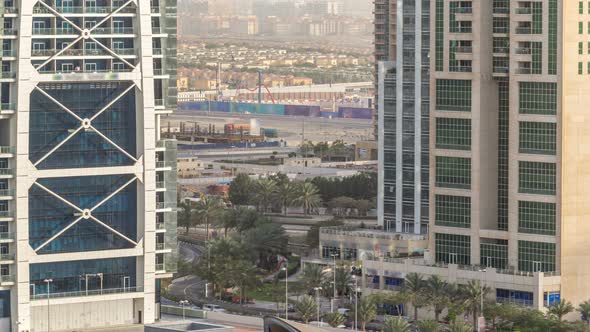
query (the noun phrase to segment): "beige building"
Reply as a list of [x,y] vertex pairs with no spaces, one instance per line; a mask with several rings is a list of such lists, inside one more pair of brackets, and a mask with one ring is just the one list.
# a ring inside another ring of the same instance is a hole
[[[586,1],[537,0],[533,1],[453,1],[435,0],[430,2],[430,103],[428,219],[429,248],[420,259],[378,258],[363,260],[363,284],[368,293],[373,289],[397,289],[409,272],[440,276],[451,282],[463,284],[471,280],[480,280],[493,289],[489,296],[499,302],[510,302],[541,309],[566,298],[576,306],[590,297],[590,246],[586,243],[590,228],[587,221],[590,216],[590,148],[586,147],[590,133],[590,118],[587,108],[590,103],[590,4]],[[376,33],[387,36],[395,34],[385,28],[395,28],[398,35],[417,26],[383,25]],[[395,147],[385,140],[383,144],[395,152],[407,150],[403,141]],[[404,98],[415,95],[404,93],[406,85],[393,84]],[[408,47],[400,37],[395,46],[398,52]],[[379,13],[384,13],[385,1],[378,1]],[[579,313],[572,313],[569,318],[579,318]],[[389,187],[390,192],[404,184]],[[386,8],[395,8],[390,0]],[[424,9],[415,8],[414,14]]]
[[177,170],[179,178],[191,178],[198,177],[201,173],[207,166],[204,162],[196,157],[188,156],[177,156]]

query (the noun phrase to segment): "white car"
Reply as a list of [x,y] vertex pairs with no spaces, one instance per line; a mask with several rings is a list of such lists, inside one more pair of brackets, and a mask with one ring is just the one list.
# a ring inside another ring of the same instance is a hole
[[348,316],[351,310],[347,308],[339,308],[338,307],[337,312],[343,315]]
[[204,304],[202,308],[202,309],[206,311],[221,312],[225,312],[225,308],[224,310],[221,306],[213,304]]

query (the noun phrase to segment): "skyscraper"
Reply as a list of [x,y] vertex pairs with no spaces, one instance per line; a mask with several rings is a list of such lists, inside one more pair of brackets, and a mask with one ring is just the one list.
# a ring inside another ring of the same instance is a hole
[[[429,166],[428,162],[429,148],[429,43],[430,36],[429,23],[429,1],[398,1],[391,0],[376,2],[376,59],[386,59],[386,61],[378,61],[377,78],[378,131],[379,151],[378,222],[387,231],[403,233],[426,234],[428,229],[429,179]],[[384,21],[377,24],[377,12]]]
[[0,331],[74,330],[111,325],[153,322],[159,316],[159,279],[172,276],[176,260],[176,202],[175,141],[159,140],[159,116],[176,109],[176,0],[42,0],[38,1],[5,1],[3,6],[2,55],[2,75],[0,79],[0,292]]
[[590,298],[590,247],[587,243],[590,193],[588,134],[590,130],[590,118],[587,109],[590,104],[590,4],[586,1],[561,1],[555,0],[521,1],[496,0],[449,1],[437,0],[431,2],[430,89],[430,210],[429,249],[422,260],[414,260],[405,264],[394,262],[363,262],[363,268],[377,276],[380,285],[396,283],[384,271],[397,271],[401,279],[408,272],[439,275],[452,282],[465,283],[469,280],[481,280],[493,290],[490,296],[499,302],[509,302],[540,309],[564,298],[576,305]]

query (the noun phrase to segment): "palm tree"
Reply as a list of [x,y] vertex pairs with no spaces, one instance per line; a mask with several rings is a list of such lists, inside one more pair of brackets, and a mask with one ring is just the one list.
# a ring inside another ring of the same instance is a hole
[[385,332],[411,332],[410,326],[408,322],[398,317],[388,317],[384,322],[382,331]]
[[568,301],[564,299],[561,299],[561,300],[552,304],[548,309],[548,314],[552,316],[554,316],[560,321],[562,320],[563,316],[564,316],[574,311],[574,308],[572,304]]
[[193,210],[191,206],[190,202],[182,201],[178,204],[179,209],[178,214],[178,223],[180,226],[184,226],[186,230],[186,235],[187,233],[188,235],[190,226],[192,226],[193,222],[194,211]]
[[217,225],[222,228],[224,229],[224,237],[228,238],[227,237],[229,229],[234,229],[238,227],[239,222],[240,218],[240,212],[242,212],[238,209],[229,209],[224,212],[218,220],[218,221]]
[[481,284],[479,280],[472,280],[466,285],[461,288],[461,292],[465,300],[465,304],[469,310],[472,316],[473,322],[473,326],[476,327],[477,325],[478,318],[481,313],[481,306],[482,296],[484,299],[490,291],[489,287]]
[[313,316],[316,315],[317,309],[317,305],[315,300],[310,295],[304,295],[301,301],[296,302],[295,306],[295,310],[301,315],[301,317],[306,325]]
[[325,315],[324,314],[324,319],[331,327],[336,328],[341,325],[345,323],[347,319],[345,315],[335,312],[333,313],[329,313]]
[[211,222],[214,218],[218,217],[223,208],[222,201],[218,197],[214,196],[207,196],[203,195],[195,207],[195,212],[201,221],[206,224],[206,236],[207,242],[209,239],[209,226]]
[[424,320],[416,322],[416,325],[418,332],[439,332],[441,328],[440,324],[438,321],[434,320]]
[[339,296],[347,294],[350,288],[350,286],[353,282],[352,283],[352,278],[349,270],[342,267],[340,268],[336,268],[335,272],[336,274],[336,290],[337,294],[335,294],[335,296]]
[[408,293],[401,291],[403,292],[382,292],[371,295],[375,303],[380,303],[384,305],[396,306],[397,312],[400,317],[403,315],[403,309],[410,300]]
[[453,324],[452,322],[447,330],[447,332],[470,332],[473,330],[472,327],[464,323],[460,322],[454,322]]
[[449,302],[448,283],[440,278],[439,276],[433,275],[426,280],[426,295],[428,302],[432,307],[435,315],[435,321],[439,321],[440,315],[447,306]]
[[302,283],[307,291],[322,284],[325,278],[325,274],[320,266],[316,264],[306,264],[303,270],[302,275]]
[[304,211],[304,215],[307,216],[314,209],[318,207],[321,203],[321,197],[317,188],[313,183],[309,182],[302,182],[298,185],[297,196],[294,200],[294,204],[295,203],[302,207]]
[[284,182],[277,186],[276,194],[278,200],[280,204],[282,213],[286,216],[287,214],[287,210],[294,198],[296,191],[295,186],[289,182]]
[[277,189],[277,185],[275,181],[271,179],[261,179],[256,182],[254,198],[263,213],[267,212],[269,207],[274,200]]
[[426,284],[422,276],[416,273],[409,273],[406,277],[404,281],[403,287],[403,291],[407,293],[410,297],[410,301],[414,309],[414,321],[418,321],[418,309],[424,306],[425,300],[424,292],[426,288]]
[[358,319],[361,324],[361,330],[365,332],[366,324],[370,322],[375,319],[377,315],[377,310],[376,305],[373,299],[368,297],[362,299],[358,305]]
[[585,320],[590,326],[590,300],[587,300],[579,304],[579,306],[577,310],[582,315],[582,319]]

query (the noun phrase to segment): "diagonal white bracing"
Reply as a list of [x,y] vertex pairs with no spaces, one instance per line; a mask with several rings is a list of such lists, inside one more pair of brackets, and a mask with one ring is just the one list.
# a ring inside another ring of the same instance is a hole
[[106,46],[99,42],[99,41],[92,37],[89,38],[92,40],[109,53],[114,57],[118,58],[120,60],[130,67],[134,69],[135,69],[135,66],[129,62],[127,61],[115,52]]
[[47,4],[43,1],[39,1],[42,5],[46,7],[51,13],[58,17],[62,19],[71,25],[80,32],[84,31],[79,27],[77,25],[62,14],[57,11],[49,5]]
[[115,191],[105,198],[91,209],[90,208],[90,212],[92,212],[101,206],[113,197],[123,190],[128,186],[137,180],[137,177],[133,177],[133,178],[119,188]]
[[90,124],[90,129],[92,129],[95,133],[101,137],[110,144],[124,154],[129,158],[134,161],[137,162],[137,159],[130,154],[125,150],[118,145],[106,136],[91,125]]
[[126,7],[130,4],[134,2],[134,0],[130,0],[112,12],[100,21],[95,25],[89,29],[89,32],[91,32],[106,22],[116,14],[120,11]]
[[75,225],[84,218],[82,216],[78,218],[73,222],[69,224],[57,233],[47,240],[42,244],[33,250],[37,252],[50,243],[60,236],[69,229]]
[[61,108],[65,111],[67,112],[81,122],[83,122],[85,121],[72,111],[66,107],[50,95],[42,89],[37,86],[36,85],[35,89],[42,93],[45,96]]
[[41,64],[34,69],[38,70],[38,71],[48,64],[59,56],[72,47],[84,37],[80,36],[79,37],[55,54],[51,56],[51,57]]
[[81,126],[78,128],[48,152],[41,158],[39,160],[34,163],[34,167],[38,165],[50,156],[57,150],[66,143],[78,133],[78,132],[84,128],[84,126]]
[[97,223],[108,229],[108,230],[122,238],[131,243],[134,245],[137,245],[137,242],[134,241],[127,237],[123,234],[114,229],[101,221],[95,217],[94,216],[90,216],[90,218],[94,220]]
[[56,193],[44,186],[37,182],[34,182],[35,185],[39,187],[45,191],[58,199],[76,210],[80,212],[83,212],[83,210],[74,204],[70,202]]
[[134,83],[105,106],[100,110],[93,116],[90,118],[90,122],[91,121],[95,120],[98,116],[108,109],[114,104],[117,102],[136,86],[135,83]]
[[90,213],[101,206],[138,179],[134,177],[124,184],[92,208],[88,210],[83,210],[54,192],[37,182],[33,183],[38,186],[55,197],[82,213],[82,215],[43,243],[33,250],[37,252],[44,247],[56,239],[65,232],[83,219],[91,219],[102,226],[106,228],[111,232],[131,243],[137,246],[137,243],[115,229],[102,222]]

